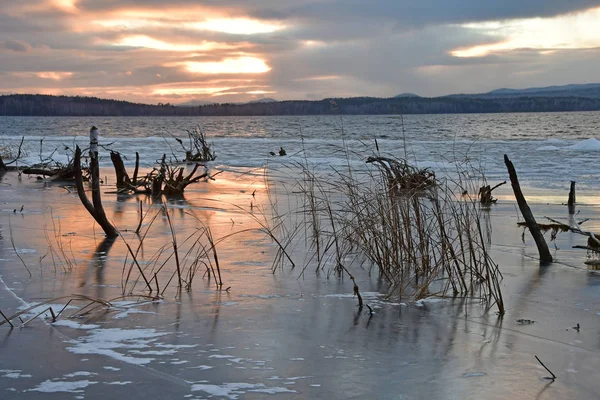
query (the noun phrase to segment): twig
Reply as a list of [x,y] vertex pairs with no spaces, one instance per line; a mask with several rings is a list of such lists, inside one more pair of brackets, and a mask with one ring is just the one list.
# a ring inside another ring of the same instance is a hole
[[11,243],[14,251],[17,256],[27,271],[29,275],[30,279],[32,276],[32,274],[30,270],[27,266],[23,259],[18,252],[15,245],[14,239],[12,233],[12,228],[10,220],[10,216],[9,218],[9,230]]
[[539,359],[537,355],[534,355],[537,360],[552,376],[553,377],[544,377],[544,379],[548,379],[553,381],[557,378],[556,377],[553,372],[546,367],[543,362]]

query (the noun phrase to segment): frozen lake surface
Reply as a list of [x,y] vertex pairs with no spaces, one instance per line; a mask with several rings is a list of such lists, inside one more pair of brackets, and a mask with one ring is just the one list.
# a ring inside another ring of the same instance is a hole
[[[271,271],[277,248],[268,237],[258,231],[254,215],[269,205],[267,171],[282,180],[293,178],[290,164],[307,159],[323,171],[349,163],[362,169],[367,144],[372,149],[375,138],[382,151],[404,155],[404,141],[399,117],[346,117],[186,119],[140,118],[0,118],[0,142],[18,142],[24,134],[31,163],[37,158],[40,138],[47,152],[81,134],[77,141],[85,146],[89,125],[95,124],[112,147],[129,156],[139,151],[147,165],[162,152],[170,150],[161,136],[166,129],[177,136],[199,123],[214,143],[218,158],[209,168],[224,171],[212,181],[191,186],[183,198],[154,202],[146,197],[109,194],[115,187],[103,186],[106,212],[125,237],[108,246],[72,189],[8,172],[0,183],[0,310],[9,315],[49,299],[77,294],[111,301],[111,308],[99,307],[85,314],[87,301],[72,301],[54,324],[48,312],[19,329],[0,326],[0,399],[98,399],[102,398],[273,399],[445,399],[486,398],[591,399],[600,393],[597,372],[600,368],[600,275],[586,270],[586,252],[571,247],[585,244],[585,237],[561,233],[551,247],[556,263],[540,269],[532,240],[526,235],[523,243],[511,189],[504,186],[489,214],[492,228],[491,255],[501,268],[506,315],[501,319],[479,299],[435,299],[413,302],[385,297],[385,285],[366,269],[353,271],[366,303],[375,313],[359,312],[351,281],[328,274],[326,269],[319,274],[286,265]],[[451,168],[457,160],[447,155],[467,152],[485,171],[492,183],[506,179],[501,155],[508,152],[519,171],[535,214],[565,220],[568,180],[577,180],[580,216],[588,230],[600,232],[598,149],[594,137],[600,113],[405,116],[407,155],[426,165]],[[138,296],[122,297],[124,291],[143,292],[143,282],[124,284],[124,267],[130,265],[125,240],[135,248],[139,201],[157,218],[146,238],[140,259],[149,264],[156,251],[172,241],[167,220],[159,208],[164,204],[181,243],[198,228],[192,215],[210,227],[215,239],[224,238],[217,246],[225,290],[217,290],[215,282],[198,272],[191,291],[177,292],[173,285],[158,302]],[[549,374],[535,359],[536,354],[557,377],[554,382],[545,379]],[[52,310],[62,310],[68,299],[51,301]],[[287,150],[289,157],[270,157],[281,145]],[[114,182],[107,162],[101,174]],[[49,305],[20,316],[25,321]],[[359,153],[343,152],[342,142]],[[31,279],[16,254],[31,269]],[[302,247],[292,253],[303,261]]]

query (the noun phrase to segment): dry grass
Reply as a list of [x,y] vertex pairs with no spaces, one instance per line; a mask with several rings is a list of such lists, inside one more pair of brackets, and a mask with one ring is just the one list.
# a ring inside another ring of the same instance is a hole
[[[345,171],[334,171],[328,176],[314,173],[315,169],[306,162],[293,165],[292,170],[301,172],[301,178],[296,180],[294,190],[301,198],[300,214],[305,218],[296,222],[291,214],[287,225],[301,224],[312,255],[305,262],[304,271],[310,265],[316,265],[317,272],[329,266],[328,272],[340,276],[346,274],[353,280],[353,269],[360,267],[376,273],[389,284],[389,294],[407,300],[417,300],[431,296],[468,296],[483,299],[491,306],[495,303],[501,315],[505,312],[500,286],[501,274],[488,252],[491,229],[487,215],[478,200],[462,193],[476,193],[476,185],[469,177],[473,171],[459,170],[455,180],[440,181],[429,169],[418,169],[407,164],[405,160],[379,156],[368,158],[366,162],[377,167],[358,170],[349,166]],[[280,237],[279,241],[291,243],[297,240],[282,230],[275,229],[271,234]],[[287,227],[287,232],[298,232],[293,228]]]

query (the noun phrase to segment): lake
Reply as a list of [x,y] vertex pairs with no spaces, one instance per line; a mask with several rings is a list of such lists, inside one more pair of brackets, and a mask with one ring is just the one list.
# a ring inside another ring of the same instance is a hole
[[[186,131],[199,125],[213,144],[218,157],[213,166],[218,169],[262,167],[266,164],[275,165],[281,162],[305,160],[324,169],[346,165],[350,162],[359,167],[367,156],[375,153],[375,139],[381,152],[404,158],[420,167],[430,167],[439,173],[456,169],[456,165],[467,160],[481,170],[491,182],[507,179],[502,155],[507,153],[514,163],[523,184],[537,189],[549,196],[568,189],[570,180],[576,180],[583,199],[596,203],[595,195],[600,189],[598,156],[600,149],[598,138],[600,123],[600,112],[580,112],[576,113],[538,113],[378,116],[233,117],[204,117],[200,118],[172,117],[0,117],[0,145],[11,141],[17,143],[21,136],[25,137],[29,163],[39,161],[40,140],[44,139],[41,153],[48,154],[58,148],[55,157],[65,154],[64,147],[77,143],[87,147],[89,128],[93,125],[99,128],[102,143],[120,152],[133,164],[135,150],[140,152],[142,165],[151,166],[162,153],[169,154],[181,148],[170,135],[186,138]],[[271,151],[276,152],[283,146],[289,156],[283,160],[269,155]],[[103,165],[111,165],[107,156]]]

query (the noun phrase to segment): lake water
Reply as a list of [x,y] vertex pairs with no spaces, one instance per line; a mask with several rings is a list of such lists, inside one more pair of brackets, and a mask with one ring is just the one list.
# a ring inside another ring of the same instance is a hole
[[[360,169],[365,159],[376,151],[375,139],[381,152],[404,158],[420,167],[430,167],[440,174],[454,170],[466,160],[483,172],[491,183],[505,180],[507,176],[502,156],[507,153],[516,166],[522,185],[531,187],[548,196],[563,196],[571,180],[576,180],[581,196],[579,201],[596,203],[595,195],[600,189],[600,165],[597,161],[600,154],[600,111],[574,113],[538,113],[378,116],[233,117],[81,117],[0,117],[0,144],[17,143],[23,135],[28,153],[27,162],[39,162],[40,142],[43,138],[42,153],[48,154],[56,149],[55,159],[65,159],[65,146],[72,146],[74,142],[86,147],[89,129],[93,124],[99,128],[102,143],[120,152],[127,158],[126,165],[133,165],[135,151],[140,151],[142,165],[151,166],[161,154],[181,153],[179,145],[169,134],[185,139],[187,130],[198,126],[206,133],[217,154],[217,159],[212,165],[216,169],[258,168],[268,164],[273,170],[282,163],[307,160],[321,171],[350,164]],[[287,151],[288,157],[271,157],[270,152],[277,152],[281,146]],[[102,165],[110,166],[110,159],[106,156]]]

